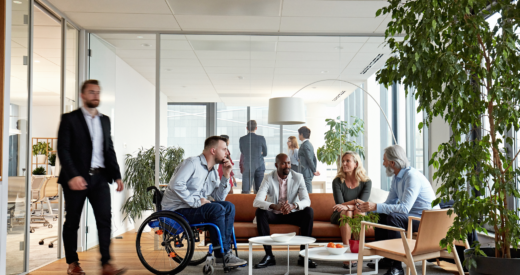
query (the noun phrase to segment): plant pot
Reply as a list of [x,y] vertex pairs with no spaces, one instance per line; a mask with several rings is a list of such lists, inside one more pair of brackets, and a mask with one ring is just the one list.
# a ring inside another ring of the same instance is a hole
[[514,274],[518,274],[520,267],[520,250],[511,248],[511,259],[499,258],[492,257],[495,255],[495,248],[480,248],[488,257],[474,255],[474,248],[471,249],[466,249],[464,253],[465,253],[465,257],[474,257],[476,261],[476,268],[472,266],[468,273],[471,275],[493,275]]
[[51,175],[55,175],[55,166],[50,166],[51,174]]
[[359,251],[359,240],[355,240],[351,239],[349,241],[350,252],[353,253],[358,253]]
[[46,159],[46,155],[36,155],[36,160],[38,164],[45,164]]
[[[135,219],[134,224],[134,229],[137,231],[146,218],[148,218],[152,213],[153,215],[153,210],[146,210],[142,212],[141,218],[139,218]],[[150,232],[151,230],[152,229],[148,226],[146,226],[143,231],[144,232]]]

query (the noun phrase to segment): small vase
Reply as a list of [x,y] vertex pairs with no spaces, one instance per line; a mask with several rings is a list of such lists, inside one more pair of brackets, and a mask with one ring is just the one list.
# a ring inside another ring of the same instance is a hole
[[351,239],[349,241],[350,252],[353,253],[358,253],[359,251],[359,240],[355,240]]
[[45,164],[46,160],[46,155],[36,155],[36,159],[38,164]]
[[55,166],[50,166],[51,174],[52,175],[54,176],[55,174]]

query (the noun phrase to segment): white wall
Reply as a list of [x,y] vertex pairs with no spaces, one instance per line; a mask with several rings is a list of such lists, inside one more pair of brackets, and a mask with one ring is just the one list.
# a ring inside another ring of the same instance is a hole
[[366,95],[364,103],[364,109],[366,114],[365,129],[365,139],[366,169],[369,177],[372,181],[372,186],[376,188],[381,188],[381,169],[382,161],[380,156],[382,148],[380,148],[381,141],[380,140],[380,110],[377,104],[380,102],[380,84],[376,83],[375,74],[368,78],[365,86],[367,91],[372,97]]
[[57,138],[57,134],[60,120],[60,105],[53,105],[51,106],[33,106],[32,111],[33,112],[32,119],[32,135],[34,138],[38,137],[53,138]]
[[[433,118],[428,130],[429,138],[428,150],[429,154],[428,159],[431,159],[433,153],[437,152],[440,144],[447,142],[449,142],[450,137],[450,133],[451,133],[449,124],[445,122],[442,117],[438,116]],[[433,175],[437,170],[433,166],[429,166],[429,180],[432,184],[435,193],[436,192],[441,183],[437,180],[433,181]]]

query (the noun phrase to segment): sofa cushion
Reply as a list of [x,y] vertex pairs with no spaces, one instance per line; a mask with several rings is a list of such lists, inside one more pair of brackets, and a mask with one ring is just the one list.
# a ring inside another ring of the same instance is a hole
[[252,206],[256,195],[254,194],[228,194],[225,200],[235,204],[235,222],[248,222],[252,224],[253,219],[254,220],[256,212],[256,208]]
[[314,216],[314,221],[321,221],[330,223],[330,218],[333,212],[333,207],[335,203],[332,193],[311,193],[309,195],[311,202],[311,208],[313,208]]
[[318,221],[314,221],[312,233],[312,236],[317,238],[322,237],[337,237],[341,236],[341,233],[338,225],[332,224],[330,222]]
[[[235,222],[235,232],[236,238],[249,238],[258,236],[258,232],[256,224],[249,222]],[[293,225],[283,224],[271,224],[270,227],[271,234],[296,232],[297,235],[299,235],[300,231],[299,227]]]

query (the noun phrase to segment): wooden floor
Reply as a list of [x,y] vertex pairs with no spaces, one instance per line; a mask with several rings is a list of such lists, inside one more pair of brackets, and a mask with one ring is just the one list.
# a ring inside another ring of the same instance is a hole
[[[130,270],[124,274],[131,274],[135,275],[140,274],[151,274],[141,263],[137,255],[135,246],[136,236],[135,232],[131,231],[121,235],[124,239],[112,239],[111,251],[112,263],[118,267],[125,267]],[[85,252],[78,253],[81,266],[87,274],[100,274],[100,256],[98,246]],[[47,275],[66,274],[67,265],[65,259],[61,259],[32,272],[28,273],[30,275]],[[239,251],[248,251],[248,245],[243,246],[239,245]],[[253,248],[256,252],[264,249],[260,246]],[[274,247],[273,250],[285,250],[287,249]],[[295,246],[293,250],[299,250],[299,246]]]

